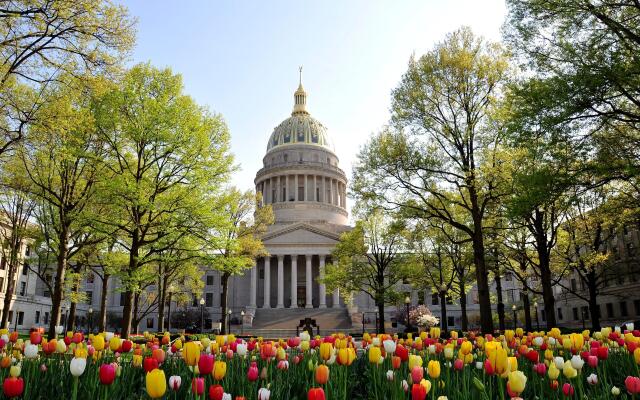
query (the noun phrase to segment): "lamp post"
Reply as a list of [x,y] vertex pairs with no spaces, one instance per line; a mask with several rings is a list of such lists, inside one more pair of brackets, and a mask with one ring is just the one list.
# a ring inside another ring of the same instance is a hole
[[514,330],[516,329],[517,321],[517,317],[516,313],[517,307],[514,303],[512,306],[513,316],[513,324]]
[[204,330],[204,309],[205,301],[202,297],[199,302],[200,303],[201,319],[200,333],[203,334]]
[[93,308],[90,307],[88,311],[89,317],[89,333],[93,332],[92,331],[92,324]]
[[230,334],[231,332],[231,320],[232,310],[230,309],[228,309],[227,326],[228,324],[227,334]]
[[243,335],[244,324],[244,320],[245,312],[243,309],[241,312],[241,335]]
[[541,329],[540,328],[539,326],[538,311],[538,305],[537,301],[534,301],[534,305],[535,313],[536,322],[537,330]]
[[410,312],[409,307],[410,309],[411,298],[408,296],[406,296],[404,302],[405,300],[406,312],[406,325],[405,332],[410,332],[411,328],[410,319],[410,315],[409,317]]

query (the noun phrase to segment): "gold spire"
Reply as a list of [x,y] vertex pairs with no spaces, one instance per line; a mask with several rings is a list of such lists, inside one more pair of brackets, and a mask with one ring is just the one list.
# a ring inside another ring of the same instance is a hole
[[292,115],[301,114],[309,114],[306,109],[306,99],[307,95],[303,87],[301,82],[302,70],[302,65],[299,68],[299,85],[297,89],[294,94],[294,106],[293,110]]

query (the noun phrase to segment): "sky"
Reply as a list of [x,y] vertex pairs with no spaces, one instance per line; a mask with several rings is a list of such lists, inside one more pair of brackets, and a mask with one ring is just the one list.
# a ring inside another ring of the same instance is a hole
[[268,139],[274,128],[291,114],[293,103],[293,95],[298,83],[298,66],[303,65],[302,81],[308,95],[307,108],[311,115],[325,125],[334,144],[342,168],[349,178],[359,148],[389,120],[390,94],[399,82],[412,54],[421,55],[443,40],[446,34],[464,25],[470,26],[475,33],[491,40],[500,40],[500,29],[506,14],[504,0],[308,0],[228,1],[122,0],[137,19],[137,43],[129,62],[149,62],[158,67],[168,67],[183,76],[185,91],[200,104],[223,116],[231,132],[232,151],[241,169],[232,178],[232,184],[243,189],[252,189],[255,174],[261,167]]

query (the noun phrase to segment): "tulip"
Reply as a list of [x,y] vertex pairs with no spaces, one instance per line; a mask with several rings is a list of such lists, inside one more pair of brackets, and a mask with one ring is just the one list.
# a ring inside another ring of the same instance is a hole
[[92,342],[91,340],[92,345],[96,351],[100,351],[104,350],[105,346],[105,340],[103,336],[101,335],[97,335],[93,337]]
[[624,381],[626,389],[633,395],[640,393],[640,378],[632,376],[628,376]]
[[65,353],[67,349],[67,347],[63,340],[58,340],[56,343],[56,352],[61,353]]
[[464,366],[464,363],[462,359],[456,359],[454,362],[454,369],[458,371],[459,371],[463,370]]
[[215,380],[221,380],[225,377],[227,369],[227,365],[225,361],[215,361],[213,369],[212,375]]
[[546,364],[542,363],[539,363],[535,365],[534,368],[535,371],[538,375],[543,376],[546,374],[547,369]]
[[565,383],[562,388],[563,394],[568,397],[573,396],[574,394],[574,389],[572,385],[568,383]]
[[99,369],[99,377],[101,384],[108,385],[112,384],[116,377],[116,367],[112,364],[102,364]]
[[214,366],[214,361],[215,359],[213,355],[208,354],[204,354],[200,356],[200,357],[197,364],[198,365],[199,373],[202,375],[206,375],[210,374],[213,370]]
[[397,345],[396,347],[396,342],[392,340],[384,340],[383,342],[383,346],[386,353],[390,355],[393,355],[395,352]]
[[585,362],[584,361],[580,356],[576,355],[575,355],[571,358],[570,362],[573,368],[579,371],[581,370]]
[[200,356],[200,350],[198,346],[195,342],[186,342],[182,351],[183,358],[186,364],[190,366],[197,366]]
[[115,352],[119,350],[121,346],[121,341],[119,337],[113,336],[109,342],[109,346],[111,351]]
[[508,384],[510,389],[514,392],[518,394],[522,393],[524,391],[527,380],[526,376],[523,372],[519,371],[509,372],[508,379]]
[[202,395],[204,392],[204,378],[200,377],[194,377],[192,380],[192,393],[196,394],[197,395]]
[[611,390],[611,394],[614,396],[619,396],[620,394],[621,393],[619,388],[615,386],[613,386]]
[[[427,380],[423,379],[420,382],[420,386],[422,386],[425,390],[427,394],[428,394],[431,388],[431,382]],[[445,384],[442,382],[440,382],[441,387]]]
[[588,356],[587,361],[588,365],[592,368],[596,368],[598,364],[598,357],[596,356],[590,356],[592,355]]
[[563,374],[566,378],[571,379],[575,378],[577,375],[577,370],[572,366],[571,361],[567,360],[564,365],[563,370]]
[[177,375],[172,375],[169,379],[168,381],[170,389],[174,390],[172,391],[177,391],[180,389],[181,385],[181,376]]
[[23,392],[24,388],[24,382],[23,378],[16,377],[10,376],[5,379],[3,383],[3,392],[6,397],[11,398],[21,396]]
[[257,380],[259,376],[259,372],[257,366],[258,365],[254,362],[253,361],[247,372],[247,377],[250,382],[253,382]]
[[258,400],[269,400],[270,396],[270,390],[269,390],[266,388],[260,388],[258,392]]
[[289,362],[286,360],[280,360],[277,365],[277,369],[282,370],[288,370],[289,368]]
[[549,366],[548,373],[549,378],[552,380],[557,380],[559,376],[560,372],[555,363],[551,363]]
[[640,365],[640,347],[639,347],[635,349],[633,353],[634,359],[636,363],[636,364]]
[[378,347],[373,346],[369,348],[368,357],[369,355],[369,362],[373,364],[377,364],[380,362],[381,358],[381,349]]
[[592,385],[596,385],[598,382],[598,378],[596,374],[592,373],[587,378],[587,382]]
[[167,385],[164,371],[159,369],[155,369],[146,374],[146,390],[148,395],[152,398],[159,398],[165,395]]
[[395,355],[399,357],[400,357],[401,361],[407,361],[409,357],[409,353],[407,348],[401,345],[397,345],[395,351]]
[[325,400],[325,393],[323,389],[324,388],[310,388],[308,392],[307,400]]
[[338,350],[337,355],[337,361],[339,365],[346,365],[348,366],[352,364],[356,357],[355,349],[351,348],[342,348]]
[[315,379],[316,383],[321,384],[321,385],[327,383],[327,382],[329,378],[329,368],[325,365],[318,365],[315,370]]
[[411,399],[414,400],[423,400],[426,398],[427,394],[425,387],[419,384],[419,383],[415,383],[412,385],[411,392]]
[[86,366],[86,358],[81,358],[75,357],[71,360],[70,365],[70,370],[71,374],[75,377],[79,377],[80,376],[84,373]]
[[247,352],[247,345],[243,343],[239,343],[236,348],[236,352],[239,356],[243,357],[246,356]]
[[38,345],[32,344],[26,344],[24,350],[24,354],[25,358],[30,359],[36,358],[38,354]]
[[449,346],[448,346],[444,348],[444,355],[445,359],[450,360],[453,358],[453,348]]
[[422,358],[418,355],[410,354],[408,360],[408,366],[410,370],[414,368],[412,367],[418,366],[422,366],[423,362]]
[[38,345],[41,344],[42,340],[42,335],[38,332],[35,331],[30,333],[30,343],[34,345]]
[[423,378],[423,372],[424,374],[423,368],[419,366],[416,366],[411,369],[411,376],[412,382],[416,383],[421,381]]
[[129,340],[123,340],[121,344],[121,352],[124,353],[128,353],[132,348],[133,343]]
[[135,353],[132,357],[132,365],[135,367],[141,367],[143,362],[142,355],[135,355]]
[[598,347],[597,357],[601,360],[606,360],[608,357],[609,348],[604,346],[602,347]]
[[211,385],[209,389],[209,396],[210,400],[223,400],[224,390],[222,386],[218,384],[214,385]]
[[435,379],[439,378],[441,371],[441,367],[439,361],[435,360],[431,360],[428,362],[427,369],[428,375],[433,379]]
[[152,352],[152,357],[158,361],[158,363],[163,363],[165,359],[165,353],[163,349],[159,348],[155,348]]
[[147,358],[144,358],[143,367],[146,373],[150,372],[153,370],[158,368],[159,364],[157,360],[153,358],[149,357],[145,357]]
[[14,365],[10,367],[9,375],[12,377],[19,377],[21,373],[21,366],[17,365]]
[[320,344],[319,352],[322,359],[326,361],[330,358],[333,351],[333,347],[331,343],[325,343],[327,342]]

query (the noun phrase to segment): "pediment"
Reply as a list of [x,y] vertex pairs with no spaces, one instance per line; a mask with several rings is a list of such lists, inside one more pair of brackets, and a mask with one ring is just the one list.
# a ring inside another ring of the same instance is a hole
[[333,232],[327,231],[315,226],[303,223],[297,223],[268,233],[263,236],[263,240],[266,245],[273,244],[327,244],[334,245],[339,239],[339,235]]

